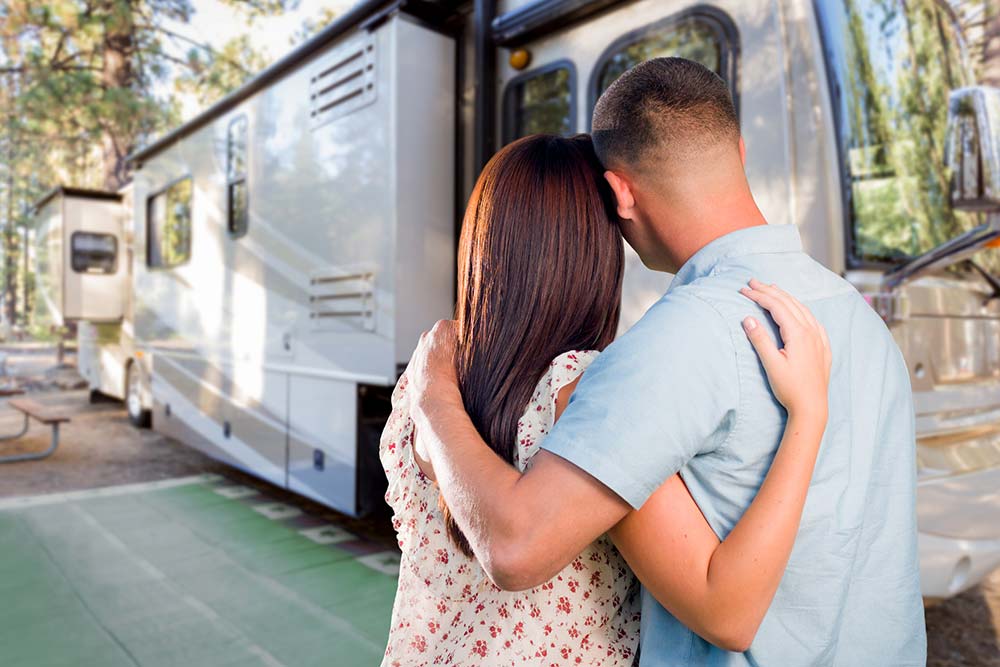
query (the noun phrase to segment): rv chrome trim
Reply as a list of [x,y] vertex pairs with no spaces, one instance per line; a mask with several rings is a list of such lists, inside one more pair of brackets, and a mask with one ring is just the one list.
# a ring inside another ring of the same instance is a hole
[[1000,298],[1000,278],[991,273],[970,258],[966,260],[965,264],[975,272],[979,274],[992,290],[992,293],[984,298],[983,305],[984,307],[991,301],[996,298]]
[[491,26],[493,38],[497,45],[505,47],[515,47],[552,32],[566,28],[614,5],[622,4],[622,0],[536,0],[536,1],[493,19]]
[[971,86],[952,91],[949,97],[948,120],[945,154],[945,160],[951,172],[950,196],[952,207],[958,210],[979,211],[1000,211],[1000,88],[988,86]]
[[905,320],[909,315],[908,301],[905,296],[897,292],[885,292],[863,293],[862,295],[865,300],[879,315],[888,326]]
[[1000,218],[997,219],[961,234],[885,273],[882,285],[888,290],[892,290],[925,274],[948,267],[968,258],[981,250],[989,243],[1000,237]]
[[[334,380],[351,381],[360,384],[367,384],[379,386],[393,386],[397,380],[390,377],[344,371],[322,370],[309,367],[284,364],[263,363],[258,365],[262,370],[283,373],[296,376]],[[171,357],[175,359],[196,361],[202,363],[211,363],[221,369],[234,367],[240,364],[225,360],[212,360],[202,355],[195,353],[174,350],[163,346],[147,345],[143,349],[164,357]]]
[[740,114],[739,77],[739,65],[741,57],[740,36],[736,23],[728,13],[717,7],[709,5],[695,5],[624,33],[610,43],[601,53],[592,67],[587,86],[588,93],[587,126],[586,131],[591,131],[593,118],[593,109],[602,91],[598,90],[601,72],[612,56],[627,46],[640,40],[647,34],[687,20],[701,20],[716,33],[720,48],[720,75],[728,84],[738,119]]

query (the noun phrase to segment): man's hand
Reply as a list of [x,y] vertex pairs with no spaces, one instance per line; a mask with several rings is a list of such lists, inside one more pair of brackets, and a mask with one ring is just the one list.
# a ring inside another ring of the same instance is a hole
[[455,355],[457,343],[457,326],[455,320],[439,320],[430,331],[423,334],[411,359],[407,372],[412,400],[413,419],[418,423],[438,405],[463,406],[458,384],[455,363]]

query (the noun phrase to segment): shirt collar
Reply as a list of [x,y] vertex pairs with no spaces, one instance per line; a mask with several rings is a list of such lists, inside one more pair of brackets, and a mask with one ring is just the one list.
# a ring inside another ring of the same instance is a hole
[[710,274],[719,263],[728,258],[756,254],[795,252],[801,252],[803,248],[798,228],[795,224],[782,224],[778,225],[764,224],[737,230],[720,237],[705,245],[687,260],[678,271],[670,285],[668,291]]

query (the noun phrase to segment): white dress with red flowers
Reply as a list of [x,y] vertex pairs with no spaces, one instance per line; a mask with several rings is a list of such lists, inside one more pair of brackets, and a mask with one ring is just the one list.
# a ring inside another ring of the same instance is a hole
[[[444,520],[438,506],[439,488],[419,470],[413,452],[413,424],[410,418],[405,373],[392,395],[393,410],[381,439],[380,456],[388,481],[386,499],[394,512],[393,521],[402,553],[400,575],[383,667],[418,667],[436,665],[542,665],[629,666],[634,663],[639,633],[638,582],[606,535],[586,548],[574,561],[549,582],[528,591],[510,593],[493,586],[476,560],[466,557],[447,537]],[[556,358],[540,381],[518,426],[517,466],[523,470],[554,423],[556,396],[561,389],[575,380],[598,355],[594,351],[564,353]]]

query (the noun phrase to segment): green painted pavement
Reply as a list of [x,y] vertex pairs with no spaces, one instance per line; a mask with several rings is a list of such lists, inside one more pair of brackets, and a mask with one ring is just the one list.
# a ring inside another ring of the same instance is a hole
[[383,568],[398,562],[398,554],[353,538],[334,544],[318,544],[300,533],[318,522],[268,519],[253,507],[275,502],[257,493],[233,500],[223,495],[229,481],[198,481],[160,490],[131,490],[120,495],[72,494],[61,501],[22,507],[0,506],[0,664],[4,667],[143,667],[310,666],[365,667],[379,664],[386,639],[397,578]]

